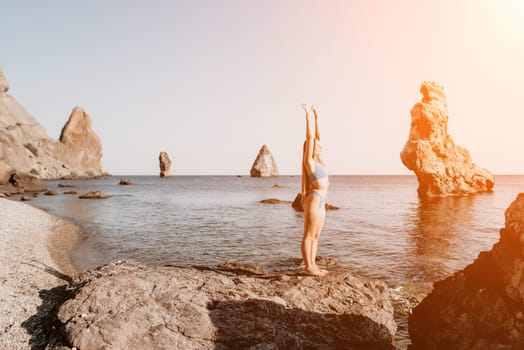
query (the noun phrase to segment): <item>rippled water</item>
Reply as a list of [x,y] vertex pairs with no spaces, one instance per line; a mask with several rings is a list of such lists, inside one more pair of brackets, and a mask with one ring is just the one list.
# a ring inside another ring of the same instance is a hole
[[[131,186],[120,186],[116,177],[91,180],[68,181],[79,192],[101,190],[113,196],[106,200],[81,200],[76,196],[61,195],[52,197],[42,196],[33,201],[34,205],[44,208],[54,214],[71,219],[81,225],[87,236],[73,254],[74,262],[80,270],[119,259],[131,259],[150,264],[202,265],[215,264],[227,261],[239,261],[260,264],[271,269],[287,268],[299,256],[304,214],[295,212],[289,204],[261,204],[260,200],[272,197],[292,201],[300,187],[300,176],[271,179],[225,176],[179,176],[161,179],[155,176],[127,177],[135,183]],[[433,281],[441,279],[471,263],[481,250],[488,250],[498,239],[498,231],[504,224],[504,211],[520,192],[524,192],[524,176],[497,176],[495,190],[492,194],[420,201],[416,194],[417,182],[414,176],[330,176],[331,187],[327,202],[341,208],[336,211],[329,211],[319,245],[319,255],[337,259],[339,267],[347,268],[360,276],[378,278],[387,282],[392,288],[398,303],[407,305],[427,293]],[[406,337],[405,315],[400,315],[400,338]],[[51,182],[49,187],[55,189],[59,182]],[[68,189],[57,189],[60,194]]]

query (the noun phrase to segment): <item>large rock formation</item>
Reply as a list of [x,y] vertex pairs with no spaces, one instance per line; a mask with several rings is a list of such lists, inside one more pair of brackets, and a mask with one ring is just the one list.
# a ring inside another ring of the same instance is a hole
[[263,145],[260,150],[251,168],[250,173],[251,177],[271,177],[278,176],[278,172],[276,163],[271,153],[266,145]]
[[422,197],[440,197],[452,195],[464,195],[481,192],[491,191],[494,185],[494,177],[488,170],[481,168],[472,162],[469,152],[465,149],[455,144],[447,131],[448,113],[445,95],[442,87],[435,83],[426,81],[422,83],[420,91],[423,95],[422,101],[416,104],[411,111],[412,120],[409,137],[400,156],[403,163],[407,168],[415,172],[419,183],[418,193]]
[[411,350],[448,349],[462,350],[479,349],[524,349],[524,193],[521,193],[505,212],[505,228],[500,230],[500,239],[489,252],[481,252],[476,260],[471,265],[442,281],[435,283],[433,291],[413,310],[409,320],[409,331],[412,343]]
[[167,153],[162,151],[159,155],[159,157],[160,177],[166,177],[170,176],[170,171],[171,161]]
[[130,262],[116,262],[75,276],[73,298],[62,304],[58,311],[59,329],[62,341],[66,346],[81,349],[310,349],[395,349],[391,344],[396,328],[388,290],[383,282],[372,280],[360,280],[344,272],[333,273],[323,278],[268,273],[258,266],[231,263],[217,267],[197,268],[149,267]]
[[8,90],[9,89],[9,85],[6,78],[5,77],[2,70],[0,68],[0,96],[4,95]]
[[42,179],[52,179],[66,177],[92,177],[105,175],[101,167],[101,144],[98,137],[91,128],[91,119],[81,107],[75,107],[68,121],[64,127],[59,141],[53,140],[49,137],[43,127],[13,98],[7,92],[8,85],[4,76],[0,73],[0,160],[11,166],[18,172],[31,174]]
[[14,194],[28,192],[36,192],[45,191],[47,188],[47,184],[45,181],[38,179],[34,176],[26,173],[18,172],[11,166],[4,162],[0,161],[0,194]]

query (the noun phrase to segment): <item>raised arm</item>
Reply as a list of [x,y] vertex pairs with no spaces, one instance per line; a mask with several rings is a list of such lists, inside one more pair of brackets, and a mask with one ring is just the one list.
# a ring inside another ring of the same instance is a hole
[[306,139],[304,148],[303,159],[303,166],[306,171],[306,175],[310,175],[313,173],[314,169],[313,153],[314,147],[314,141],[315,133],[312,126],[311,119],[307,111],[307,107],[304,103],[302,106],[306,113]]
[[312,110],[314,114],[315,124],[315,139],[319,141],[320,141],[320,133],[318,121],[318,117],[316,109],[312,106],[311,109]]

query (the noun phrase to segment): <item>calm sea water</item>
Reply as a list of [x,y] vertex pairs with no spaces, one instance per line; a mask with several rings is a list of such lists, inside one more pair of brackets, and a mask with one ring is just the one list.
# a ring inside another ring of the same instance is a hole
[[[155,176],[130,176],[133,186],[119,186],[119,177],[107,177],[102,179],[68,181],[80,193],[100,189],[113,196],[106,200],[81,200],[75,195],[41,196],[33,200],[33,204],[59,216],[71,219],[83,228],[86,238],[73,253],[73,261],[80,270],[120,259],[130,259],[149,264],[205,265],[236,261],[260,264],[272,270],[293,267],[293,261],[299,257],[304,214],[295,212],[289,204],[260,204],[261,199],[272,198],[292,201],[300,187],[300,176],[289,176],[267,179],[227,176],[177,176],[161,179]],[[338,268],[347,268],[357,276],[377,278],[385,281],[393,289],[399,316],[399,343],[405,342],[407,335],[402,303],[408,308],[428,292],[433,281],[441,279],[471,263],[481,250],[489,250],[499,236],[498,230],[504,226],[504,211],[520,192],[524,192],[524,176],[496,176],[495,192],[488,194],[421,201],[416,194],[417,184],[415,176],[330,176],[331,184],[327,202],[341,208],[336,211],[328,211],[325,225],[319,243],[319,255],[336,259]],[[48,186],[61,193],[68,189],[57,188],[58,180]]]

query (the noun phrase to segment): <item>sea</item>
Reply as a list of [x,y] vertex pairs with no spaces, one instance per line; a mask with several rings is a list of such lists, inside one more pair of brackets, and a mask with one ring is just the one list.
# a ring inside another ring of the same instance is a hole
[[[272,272],[299,268],[300,247],[303,231],[303,213],[296,211],[290,206],[301,186],[301,176],[283,176],[272,178],[252,178],[248,176],[174,176],[163,178],[156,176],[113,176],[90,180],[51,181],[48,188],[58,191],[59,196],[38,196],[30,203],[55,215],[69,219],[81,227],[84,238],[72,253],[73,264],[80,270],[123,259],[135,260],[146,264],[166,264],[182,266],[211,265],[234,261],[261,265]],[[408,312],[431,290],[433,282],[444,278],[472,263],[481,251],[489,250],[499,237],[499,231],[504,225],[504,212],[520,191],[524,193],[524,175],[497,175],[493,193],[471,196],[421,200],[417,194],[418,183],[415,176],[330,176],[330,191],[326,202],[340,208],[328,211],[317,254],[337,263],[329,266],[327,270],[347,270],[359,277],[380,279],[390,286],[398,328],[395,346],[404,350],[409,342],[407,323]],[[112,196],[108,200],[83,200],[63,192],[72,190],[82,193],[100,190]],[[265,204],[260,201],[271,198],[286,201],[280,204]],[[119,185],[120,179],[132,180],[133,185]],[[75,188],[58,188],[60,182],[71,184]]]

